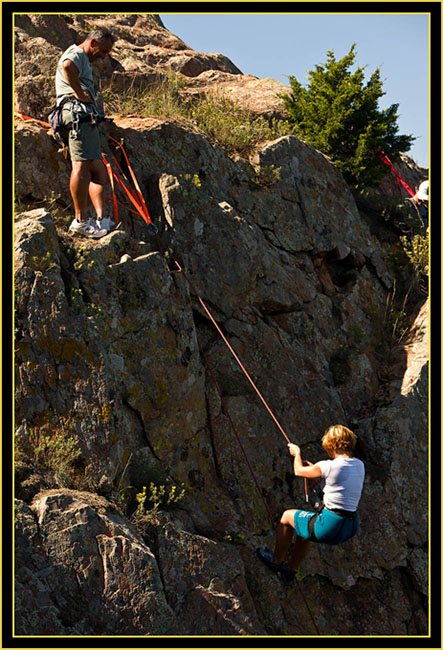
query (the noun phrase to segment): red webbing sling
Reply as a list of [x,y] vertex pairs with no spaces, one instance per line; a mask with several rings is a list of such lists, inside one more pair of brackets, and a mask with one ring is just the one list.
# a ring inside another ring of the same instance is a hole
[[415,193],[406,182],[402,179],[400,175],[395,168],[392,163],[388,156],[381,150],[379,149],[378,154],[383,163],[387,165],[395,175],[400,192],[401,192],[400,183],[401,183],[410,195],[414,197]]
[[31,117],[24,115],[18,111],[14,111],[14,116],[18,117],[25,121],[32,121],[38,123],[43,126],[46,129],[44,130],[48,130],[52,127],[51,126],[48,122],[45,122],[36,118]]

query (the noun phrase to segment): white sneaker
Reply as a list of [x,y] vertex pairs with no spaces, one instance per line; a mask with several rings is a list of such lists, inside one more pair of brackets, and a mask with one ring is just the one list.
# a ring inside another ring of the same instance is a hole
[[87,221],[83,222],[79,222],[75,217],[70,225],[69,230],[74,233],[79,234],[89,238],[97,239],[104,236],[109,232],[105,229],[100,229],[97,225],[96,221],[92,218]]
[[98,219],[96,217],[95,222],[96,224],[99,229],[105,229],[108,233],[115,229],[116,225],[115,221],[112,218],[108,217],[104,217],[106,218]]

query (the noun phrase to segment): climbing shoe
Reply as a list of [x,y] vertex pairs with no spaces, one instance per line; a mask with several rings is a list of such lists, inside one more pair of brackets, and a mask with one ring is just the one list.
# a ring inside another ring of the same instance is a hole
[[270,569],[274,571],[278,571],[280,566],[276,564],[274,554],[265,548],[257,548],[257,554],[260,560],[267,565]]
[[116,225],[115,221],[109,217],[105,217],[101,219],[95,219],[95,222],[97,226],[100,230],[104,229],[108,233],[115,229]]
[[106,229],[98,227],[96,221],[92,218],[87,221],[83,222],[79,222],[75,217],[70,225],[69,230],[70,232],[81,235],[85,237],[95,239],[99,239],[109,233]]
[[258,558],[272,570],[279,573],[282,581],[285,586],[291,586],[294,580],[295,575],[295,571],[291,570],[288,566],[286,562],[279,564],[276,563],[274,554],[265,548],[258,548],[257,551]]
[[280,574],[283,584],[288,587],[292,585],[294,581],[295,575],[295,571],[292,570],[288,567],[287,563],[283,563],[279,566],[278,570]]

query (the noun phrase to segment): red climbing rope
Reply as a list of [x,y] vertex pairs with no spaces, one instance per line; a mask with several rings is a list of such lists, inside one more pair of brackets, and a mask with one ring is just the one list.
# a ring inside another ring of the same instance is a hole
[[112,168],[110,164],[106,158],[104,154],[102,154],[102,159],[108,173],[111,188],[115,219],[117,223],[119,222],[118,211],[118,203],[115,191],[114,176],[112,172]]

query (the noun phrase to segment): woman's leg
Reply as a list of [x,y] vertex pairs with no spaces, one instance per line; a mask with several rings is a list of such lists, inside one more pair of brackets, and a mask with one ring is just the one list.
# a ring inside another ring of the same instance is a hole
[[294,530],[294,515],[296,511],[294,508],[290,510],[287,510],[283,513],[276,531],[276,541],[274,555],[276,564],[279,564],[285,560],[288,551],[291,544]]
[[[294,516],[297,511],[294,509],[284,511],[277,529],[276,543],[274,553],[276,565],[284,561],[292,541],[294,529]],[[309,551],[310,541],[303,538],[296,534],[295,545],[288,563],[289,569],[296,570],[301,564]]]
[[289,569],[294,570],[298,569],[304,559],[308,553],[311,542],[300,537],[297,534],[296,537],[295,544],[288,563]]

